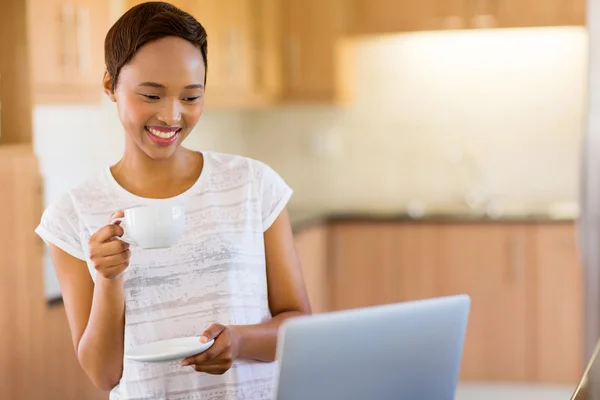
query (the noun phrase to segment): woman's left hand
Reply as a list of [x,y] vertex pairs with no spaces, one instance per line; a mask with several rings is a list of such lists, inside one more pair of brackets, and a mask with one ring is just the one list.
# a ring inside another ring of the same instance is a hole
[[203,344],[215,338],[214,344],[209,349],[202,353],[182,360],[182,366],[190,365],[197,371],[212,374],[222,374],[229,370],[233,363],[237,358],[239,354],[240,333],[232,326],[226,326],[219,324],[212,324],[202,335],[200,340]]

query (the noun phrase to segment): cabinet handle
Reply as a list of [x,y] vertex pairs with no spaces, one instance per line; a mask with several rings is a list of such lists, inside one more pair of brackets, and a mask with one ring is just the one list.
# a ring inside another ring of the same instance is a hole
[[78,59],[78,67],[80,71],[85,71],[89,70],[91,62],[91,48],[90,39],[91,35],[90,10],[88,6],[79,6],[77,9],[76,23]]
[[521,282],[524,278],[525,274],[526,262],[526,257],[525,240],[522,233],[517,234],[519,235],[513,236],[509,239],[510,253],[509,270],[508,272],[509,282]]

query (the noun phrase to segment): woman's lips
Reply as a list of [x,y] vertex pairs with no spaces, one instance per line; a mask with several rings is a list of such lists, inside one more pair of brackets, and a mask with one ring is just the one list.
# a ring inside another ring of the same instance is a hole
[[181,131],[181,127],[177,126],[172,127],[154,126],[145,126],[145,130],[152,142],[160,146],[167,146],[173,144],[177,140],[179,132]]

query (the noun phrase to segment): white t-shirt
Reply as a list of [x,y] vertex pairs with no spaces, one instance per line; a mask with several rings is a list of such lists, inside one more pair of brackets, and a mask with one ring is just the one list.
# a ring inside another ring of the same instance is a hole
[[[211,323],[232,324],[258,324],[271,318],[268,304],[264,238],[264,233],[285,207],[293,191],[276,172],[265,164],[249,158],[213,152],[204,152],[204,168],[198,181],[185,193],[168,200],[140,198],[127,191],[116,182],[109,169],[71,191],[46,209],[35,232],[44,240],[55,245],[76,258],[86,261],[93,280],[96,272],[89,261],[88,238],[109,222],[110,217],[116,210],[163,201],[176,201],[186,205],[186,225],[183,236],[172,248],[143,250],[132,246],[130,264],[124,274],[126,320],[124,338],[124,350],[136,345],[183,336],[199,336]],[[122,378],[110,395],[110,400],[232,400],[269,399],[273,398],[277,364],[237,360],[229,371],[220,376],[197,372],[191,367],[182,367],[179,362],[147,364],[125,359]]]

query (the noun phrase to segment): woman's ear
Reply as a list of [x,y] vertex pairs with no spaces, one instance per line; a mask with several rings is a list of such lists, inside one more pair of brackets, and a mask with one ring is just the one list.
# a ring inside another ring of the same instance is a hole
[[112,102],[116,102],[116,98],[112,89],[112,80],[107,70],[104,72],[103,83],[103,89],[105,93],[109,98]]

